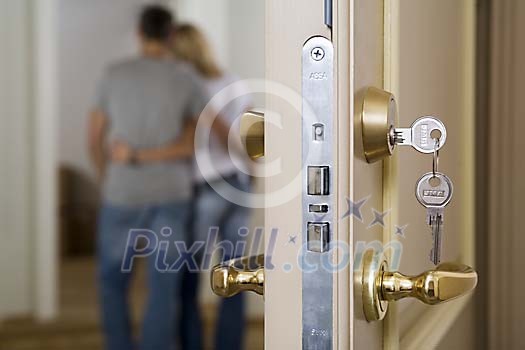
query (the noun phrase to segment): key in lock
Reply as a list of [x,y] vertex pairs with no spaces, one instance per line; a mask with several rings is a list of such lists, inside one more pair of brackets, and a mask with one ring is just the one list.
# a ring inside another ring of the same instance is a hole
[[[418,151],[422,153],[428,154],[432,153],[436,150],[440,150],[446,142],[447,134],[445,125],[438,119],[432,116],[426,116],[418,119],[414,122],[410,128],[395,128],[391,129],[390,138],[390,142],[394,145],[407,146],[411,146]],[[435,139],[439,141],[437,148]]]
[[364,155],[367,161],[371,163],[378,161],[393,154],[394,149],[396,145],[405,146],[411,146],[416,150],[422,153],[429,154],[439,150],[443,147],[446,142],[447,136],[445,125],[438,119],[432,116],[425,116],[418,119],[408,128],[398,128],[394,125],[397,119],[397,104],[395,98],[391,93],[377,88],[369,87],[364,91],[361,106],[361,129]]

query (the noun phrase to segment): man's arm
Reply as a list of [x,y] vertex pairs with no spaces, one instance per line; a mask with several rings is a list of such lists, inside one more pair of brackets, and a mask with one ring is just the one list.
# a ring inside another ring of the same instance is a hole
[[100,182],[103,179],[107,160],[105,149],[106,135],[108,120],[107,116],[99,109],[92,111],[89,117],[88,128],[88,152],[92,162],[95,167],[97,174],[97,178]]

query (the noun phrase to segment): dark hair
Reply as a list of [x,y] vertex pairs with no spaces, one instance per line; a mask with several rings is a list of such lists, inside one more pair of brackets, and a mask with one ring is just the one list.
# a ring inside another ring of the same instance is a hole
[[143,36],[148,39],[162,41],[166,41],[170,38],[174,22],[173,16],[170,10],[160,5],[148,5],[143,8],[140,17],[139,24],[139,28]]

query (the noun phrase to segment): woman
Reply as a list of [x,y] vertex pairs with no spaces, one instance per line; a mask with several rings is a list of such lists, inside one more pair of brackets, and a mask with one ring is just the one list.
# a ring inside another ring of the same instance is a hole
[[[195,152],[209,152],[214,164],[195,164],[194,180],[195,184],[195,206],[193,224],[193,240],[206,241],[210,228],[218,227],[221,240],[229,241],[236,247],[237,243],[245,239],[246,234],[240,235],[239,230],[248,226],[250,209],[235,204],[220,196],[214,189],[231,186],[248,193],[250,178],[240,171],[235,165],[246,161],[244,154],[234,151],[229,153],[224,141],[224,134],[219,140],[219,135],[211,133],[209,146],[204,149],[196,149]],[[203,79],[203,87],[211,98],[226,87],[239,80],[236,76],[224,72],[216,62],[206,39],[201,31],[193,25],[185,24],[176,28],[174,37],[173,50],[176,59],[190,63]],[[233,350],[242,348],[244,325],[244,302],[242,294],[231,298],[222,300],[216,326],[215,349]],[[202,330],[197,301],[199,274],[187,272],[184,278],[181,299],[183,307],[181,319],[181,329],[183,349],[202,349]],[[229,93],[224,95],[219,99],[212,99],[212,108],[219,113],[220,122],[230,128],[237,128],[239,116],[251,107],[252,101],[246,89],[241,88],[236,90],[228,89]],[[233,256],[224,256],[225,260],[236,257],[244,252],[234,252]],[[213,183],[213,187],[208,183]]]

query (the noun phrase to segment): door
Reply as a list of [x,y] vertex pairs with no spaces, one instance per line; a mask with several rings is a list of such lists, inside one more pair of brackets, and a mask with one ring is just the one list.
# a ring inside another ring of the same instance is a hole
[[[436,347],[467,303],[467,293],[475,287],[477,274],[465,264],[472,264],[473,154],[472,146],[473,104],[473,2],[449,0],[407,1],[383,0],[326,1],[312,0],[268,0],[266,4],[266,95],[264,137],[260,126],[245,129],[248,144],[264,142],[264,151],[265,183],[265,249],[264,269],[236,262],[219,267],[213,272],[214,289],[224,296],[244,290],[252,290],[265,295],[265,348],[270,349],[419,349]],[[440,153],[439,171],[446,173],[456,184],[453,201],[447,208],[442,260],[456,262],[435,267],[428,259],[432,241],[425,210],[416,200],[414,190],[417,179],[431,170],[435,154],[422,154],[411,147],[394,147],[389,137],[390,127],[408,127],[418,116],[433,115],[444,121],[448,131],[447,143]],[[372,129],[381,137],[372,147],[381,149],[373,158],[364,156],[370,145],[369,127],[365,117],[370,105],[376,106],[373,112],[381,127]],[[427,306],[414,298],[392,301],[409,295],[433,303],[441,303],[453,297],[464,296],[442,305]],[[388,269],[419,277],[417,281],[388,271]]]

